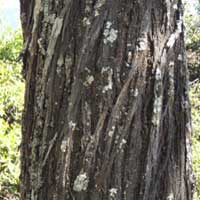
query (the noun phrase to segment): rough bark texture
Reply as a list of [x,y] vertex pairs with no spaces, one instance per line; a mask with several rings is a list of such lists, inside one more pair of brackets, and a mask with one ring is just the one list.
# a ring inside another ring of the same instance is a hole
[[180,0],[34,0],[21,0],[21,16],[24,39],[24,70],[26,81],[25,106],[23,118],[21,158],[21,200],[28,200],[163,200],[192,200],[193,184],[191,165],[191,130],[190,107],[188,98],[187,69],[185,58],[184,37],[182,19],[182,5]]

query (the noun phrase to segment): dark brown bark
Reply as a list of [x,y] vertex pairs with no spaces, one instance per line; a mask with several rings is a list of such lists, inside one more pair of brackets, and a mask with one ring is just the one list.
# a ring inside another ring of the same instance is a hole
[[21,200],[107,200],[192,200],[193,184],[191,165],[191,129],[190,108],[187,83],[188,75],[185,57],[184,37],[182,21],[182,5],[180,0],[64,0],[21,0],[21,12],[24,36],[24,67],[26,74],[26,83],[25,106],[23,118],[21,160]]

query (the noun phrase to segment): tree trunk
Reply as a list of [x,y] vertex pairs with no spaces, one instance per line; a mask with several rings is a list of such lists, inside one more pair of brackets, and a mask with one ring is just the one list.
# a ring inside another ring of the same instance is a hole
[[193,189],[193,179],[191,167],[191,131],[190,104],[188,98],[188,74],[185,57],[184,38],[182,19],[182,5],[180,0],[50,0],[21,0],[21,17],[24,39],[24,69],[26,80],[25,107],[23,117],[21,155],[21,200],[28,200],[163,200],[192,200]]

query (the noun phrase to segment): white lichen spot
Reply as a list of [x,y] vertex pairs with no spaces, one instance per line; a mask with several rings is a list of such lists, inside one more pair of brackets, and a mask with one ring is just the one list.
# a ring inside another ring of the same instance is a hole
[[118,31],[112,28],[111,29],[112,23],[108,21],[106,24],[106,27],[103,34],[104,36],[104,44],[111,43],[111,44],[114,43],[115,40],[117,39]]
[[190,103],[188,101],[184,101],[184,107],[185,109],[189,109],[190,107]]
[[57,64],[60,68],[64,63],[64,59],[63,55],[61,55],[58,60],[57,63]]
[[90,20],[86,17],[84,17],[83,22],[84,27],[85,26],[89,26],[91,24]]
[[111,137],[112,137],[114,133],[115,128],[114,125],[108,133],[108,136]]
[[52,14],[48,16],[48,22],[51,24],[53,24],[55,20],[56,16],[56,14]]
[[90,6],[88,5],[86,5],[85,10],[86,13],[90,12],[91,10]]
[[128,142],[124,139],[123,138],[120,144],[119,147],[121,150],[123,146],[124,145]]
[[94,80],[94,77],[91,75],[90,77],[89,75],[84,83],[85,86],[87,86],[91,85]]
[[99,11],[97,10],[95,10],[95,17],[99,16]]
[[181,19],[176,21],[177,25],[177,31],[178,33],[182,33],[182,27],[183,23],[182,18],[179,18]]
[[181,61],[183,61],[183,57],[180,53],[178,56],[178,60]]
[[76,178],[74,182],[73,190],[77,192],[86,191],[88,186],[89,180],[86,173],[82,173],[84,174],[79,174]]
[[63,55],[61,55],[58,60],[57,62],[57,66],[56,71],[58,75],[60,75],[62,70],[61,68],[64,63],[64,59]]
[[112,90],[113,84],[112,78],[113,72],[114,71],[110,68],[108,75],[108,84],[104,87],[102,92],[105,93],[107,92],[105,91]]
[[110,29],[112,24],[112,23],[108,21],[106,24],[106,29]]
[[109,68],[111,67],[103,67],[101,71],[101,74],[103,74],[111,69]]
[[171,34],[169,38],[167,43],[167,47],[171,48],[171,46],[172,48],[176,40],[179,36],[180,33],[182,33],[182,30],[183,20],[181,16],[179,20],[176,20],[177,29],[176,29],[174,33]]
[[170,67],[173,67],[175,65],[174,61],[170,61],[169,64]]
[[192,131],[192,127],[190,122],[189,121],[186,125],[187,130],[190,134]]
[[137,97],[139,93],[137,88],[136,87],[134,94],[135,97]]
[[170,193],[168,197],[167,196],[167,200],[174,200],[174,196],[173,193]]
[[68,140],[63,140],[61,144],[61,150],[63,153],[66,152],[68,142],[66,141]]
[[96,9],[100,9],[105,3],[106,0],[98,0],[96,3],[94,8]]
[[70,121],[69,124],[69,128],[73,129],[71,130],[74,131],[76,127],[76,123],[75,123],[72,121]]
[[138,52],[139,51],[143,51],[147,49],[148,47],[148,42],[146,34],[144,32],[144,36],[140,38],[139,38],[138,42],[139,40],[139,45],[137,47]]
[[168,65],[172,68],[169,69],[169,81],[170,85],[169,83],[169,89],[168,93],[171,98],[175,97],[174,96],[174,67],[173,69],[174,65]]
[[68,67],[71,66],[73,62],[72,63],[72,58],[68,56],[66,56],[65,60],[65,64],[66,68],[70,68]]
[[167,25],[169,26],[170,25],[170,21],[171,9],[171,1],[170,0],[166,0],[167,14],[168,21]]
[[177,4],[174,4],[173,7],[173,9],[177,10],[178,8]]
[[62,71],[61,67],[58,66],[56,69],[56,71],[59,77],[61,75],[61,71]]
[[86,67],[85,70],[86,72],[90,73],[91,72],[89,68]]
[[86,21],[86,25],[89,26],[91,23],[89,19]]
[[109,191],[109,196],[112,200],[113,199],[116,197],[118,189],[117,191],[117,188],[111,188]]
[[162,108],[162,97],[161,96],[159,97],[155,97],[154,106],[153,110],[154,114],[153,117],[152,122],[154,125],[158,125],[160,121],[160,115]]
[[167,47],[171,48],[171,46],[172,48],[174,44],[176,39],[176,33],[172,33],[168,40],[167,45]]
[[155,77],[156,80],[161,80],[162,76],[160,68],[157,67]]
[[156,99],[154,103],[154,113],[157,113],[161,111],[162,105],[162,99],[163,98],[160,97],[156,98]]
[[111,29],[107,38],[106,37],[106,42],[104,43],[107,43],[107,41],[111,43],[112,43],[117,39],[117,35],[118,31],[113,29]]
[[44,47],[43,40],[42,38],[39,38],[37,42],[38,42],[39,50],[42,55],[45,55],[46,53],[46,51]]

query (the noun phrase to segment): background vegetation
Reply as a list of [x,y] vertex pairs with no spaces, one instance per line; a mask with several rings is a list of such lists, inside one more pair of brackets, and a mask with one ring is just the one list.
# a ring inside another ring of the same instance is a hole
[[7,28],[7,30],[0,34],[0,199],[18,199],[19,177],[19,156],[20,134],[21,115],[22,111],[23,104],[24,82],[21,75],[21,63],[17,61],[22,45],[22,37],[20,31],[12,31],[11,28]]
[[[23,106],[24,85],[24,81],[21,74],[22,63],[17,60],[22,47],[22,38],[20,30],[14,31],[10,28],[6,28],[6,31],[0,33],[0,107],[0,199],[9,200],[19,199],[18,191],[19,189],[19,154],[21,117]],[[198,14],[193,15],[189,10],[187,6],[185,8],[185,25],[187,30],[186,43],[188,63],[190,74],[190,96],[192,109],[193,135],[193,164],[196,180],[196,187],[195,200],[200,200],[200,14],[200,4],[198,4],[196,8]]]
[[[186,44],[187,54],[188,66],[190,74],[189,80],[190,90],[191,109],[192,115],[192,117],[193,139],[192,137],[193,144],[192,149],[193,147],[193,167],[195,175],[196,183],[196,191],[195,195],[194,200],[200,200],[200,1],[198,1],[195,8],[193,8],[193,13],[189,8],[186,3],[185,6],[185,14],[184,19],[186,30]],[[187,4],[186,0],[185,1]]]

